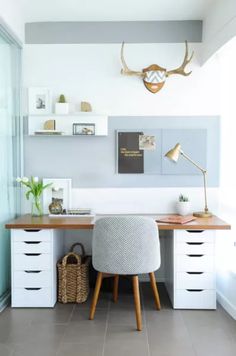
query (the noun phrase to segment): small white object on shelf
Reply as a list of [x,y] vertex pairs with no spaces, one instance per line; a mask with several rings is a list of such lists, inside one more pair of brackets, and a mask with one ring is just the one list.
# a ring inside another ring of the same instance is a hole
[[67,115],[69,112],[69,103],[61,103],[57,102],[56,104],[55,102],[55,113],[58,115]]

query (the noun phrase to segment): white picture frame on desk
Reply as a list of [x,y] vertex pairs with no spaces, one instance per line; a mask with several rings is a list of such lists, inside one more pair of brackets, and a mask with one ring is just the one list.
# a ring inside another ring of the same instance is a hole
[[51,114],[52,110],[51,109],[51,92],[49,88],[43,87],[31,87],[29,88],[28,89],[28,114],[31,115],[44,115]]
[[72,179],[68,178],[45,178],[44,177],[43,182],[44,185],[52,183],[52,185],[48,188],[43,191],[43,210],[44,214],[49,214],[49,208],[48,208],[52,201],[53,196],[55,191],[62,191],[63,207],[63,209],[67,209],[66,210],[71,208],[71,195]]

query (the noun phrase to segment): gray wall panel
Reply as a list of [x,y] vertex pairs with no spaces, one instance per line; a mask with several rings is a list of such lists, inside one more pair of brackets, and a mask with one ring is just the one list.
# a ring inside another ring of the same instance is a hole
[[202,21],[145,21],[105,22],[44,22],[26,23],[25,28],[25,42],[28,44],[65,44],[88,43],[120,43],[124,41],[128,43],[168,43],[183,42],[187,40],[190,42],[202,42]]
[[[219,117],[213,117],[126,117],[122,116],[120,117],[109,117],[108,137],[38,137],[40,136],[32,137],[25,136],[24,152],[25,162],[25,175],[30,176],[67,178],[72,178],[73,187],[173,187],[180,186],[187,187],[202,186],[202,175],[172,174],[158,174],[155,171],[159,164],[157,160],[152,161],[153,167],[149,166],[154,174],[116,174],[116,131],[129,130],[149,132],[153,130],[166,129],[171,129],[178,130],[181,128],[196,131],[200,129],[207,131],[206,167],[208,170],[208,185],[216,188],[219,184]],[[192,149],[198,152],[198,148],[194,144]],[[163,163],[164,158],[162,151],[161,155]],[[198,161],[198,155],[194,157]],[[203,154],[200,149],[199,154]]]

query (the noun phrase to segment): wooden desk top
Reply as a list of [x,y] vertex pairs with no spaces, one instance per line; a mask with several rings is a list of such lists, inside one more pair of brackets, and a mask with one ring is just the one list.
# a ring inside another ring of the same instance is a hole
[[[115,214],[105,215],[96,215],[96,217],[85,217],[81,216],[77,217],[50,217],[47,215],[40,217],[32,217],[29,213],[13,220],[6,224],[5,227],[8,229],[62,229],[66,230],[75,229],[93,229],[94,223],[99,218],[106,216],[115,216]],[[209,218],[197,218],[196,220],[189,222],[185,224],[176,224],[164,223],[158,222],[158,226],[159,230],[225,230],[231,229],[231,226],[216,216]],[[153,214],[122,214],[125,215],[139,215],[153,218],[156,220],[168,215],[168,214],[157,215]]]

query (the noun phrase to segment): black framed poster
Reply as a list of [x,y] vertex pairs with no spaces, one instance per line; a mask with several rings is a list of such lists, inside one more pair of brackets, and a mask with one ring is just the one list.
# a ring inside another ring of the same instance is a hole
[[143,134],[143,132],[118,132],[118,173],[144,173],[144,151],[139,149],[139,136]]

